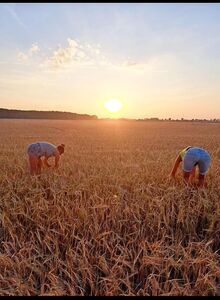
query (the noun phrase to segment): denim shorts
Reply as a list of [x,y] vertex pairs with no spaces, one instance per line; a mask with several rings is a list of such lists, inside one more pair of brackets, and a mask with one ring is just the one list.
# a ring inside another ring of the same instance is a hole
[[187,172],[191,172],[194,166],[198,165],[199,169],[199,173],[200,175],[204,175],[207,171],[209,167],[211,160],[211,158],[208,152],[205,150],[201,148],[195,147],[191,147],[186,153],[183,159],[183,171]]
[[30,144],[27,149],[27,153],[30,155],[40,157],[41,155],[41,148],[39,143],[32,143],[34,144]]

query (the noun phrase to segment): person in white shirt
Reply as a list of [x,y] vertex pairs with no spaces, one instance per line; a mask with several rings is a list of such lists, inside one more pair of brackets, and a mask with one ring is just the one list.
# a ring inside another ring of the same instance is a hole
[[[46,142],[37,142],[29,145],[27,149],[27,153],[29,157],[29,161],[30,171],[31,175],[37,175],[41,174],[42,165],[44,162],[44,165],[48,167],[52,167],[48,162],[48,158],[53,157],[55,158],[55,161],[54,168],[58,168],[58,165],[60,157],[64,152],[65,145],[63,144],[56,146],[50,143]],[[43,162],[42,160],[41,158],[43,158]]]

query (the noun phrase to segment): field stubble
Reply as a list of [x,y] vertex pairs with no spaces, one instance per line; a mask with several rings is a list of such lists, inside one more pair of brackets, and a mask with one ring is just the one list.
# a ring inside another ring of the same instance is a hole
[[[0,134],[1,138],[0,159],[0,295],[220,295],[220,200],[220,170],[217,158],[220,142],[220,124],[107,121],[73,121],[1,120]],[[189,145],[201,146],[207,149],[212,157],[212,164],[207,177],[207,189],[198,191],[192,188],[185,188],[180,177],[177,183],[170,183],[167,178],[178,151]],[[55,172],[44,170],[40,179],[31,178],[28,173],[26,149],[28,144],[38,140],[44,140],[57,144],[62,142],[66,144],[66,151],[61,160],[60,169]]]

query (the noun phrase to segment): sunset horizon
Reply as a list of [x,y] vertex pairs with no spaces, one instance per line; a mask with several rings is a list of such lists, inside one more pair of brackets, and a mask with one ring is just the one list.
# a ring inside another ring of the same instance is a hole
[[[31,112],[50,113],[63,113],[80,115],[95,116],[97,121],[98,120],[104,120],[108,119],[113,120],[124,120],[122,119],[129,120],[163,120],[170,121],[168,120],[177,121],[190,121],[194,120],[201,121],[207,120],[205,121],[213,121],[220,122],[220,117],[208,118],[195,118],[197,117],[190,118],[178,117],[180,118],[174,117],[167,117],[161,118],[155,115],[148,116],[144,116],[140,118],[119,117],[112,115],[105,117],[100,117],[95,114],[91,114],[88,112],[67,111],[61,110],[48,110],[24,109],[14,108],[4,107],[0,107],[0,119],[2,118],[1,114],[1,110],[16,111],[27,112]],[[59,118],[56,119],[59,120]]]
[[0,3],[0,14],[0,222],[0,296],[137,296],[220,296],[220,108],[220,3]]
[[[81,113],[94,114],[101,118],[141,118],[154,116],[160,118],[219,118],[219,86],[220,74],[218,70],[220,63],[218,51],[220,44],[220,27],[218,19],[220,8],[220,4],[193,4],[181,3],[177,4],[141,3],[99,3],[58,3],[54,4],[46,3],[25,3],[16,4],[3,2],[0,6],[0,34],[1,38],[0,61],[0,85],[1,91],[0,106],[19,109],[55,110]],[[112,99],[116,99],[121,105],[117,112],[111,109],[106,109],[106,104]]]

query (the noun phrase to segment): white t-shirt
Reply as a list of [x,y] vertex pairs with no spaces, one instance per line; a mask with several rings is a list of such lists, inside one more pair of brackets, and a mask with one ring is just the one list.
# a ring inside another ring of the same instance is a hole
[[56,146],[50,143],[46,142],[39,142],[40,146],[40,155],[43,156],[47,157],[54,156],[57,150]]

